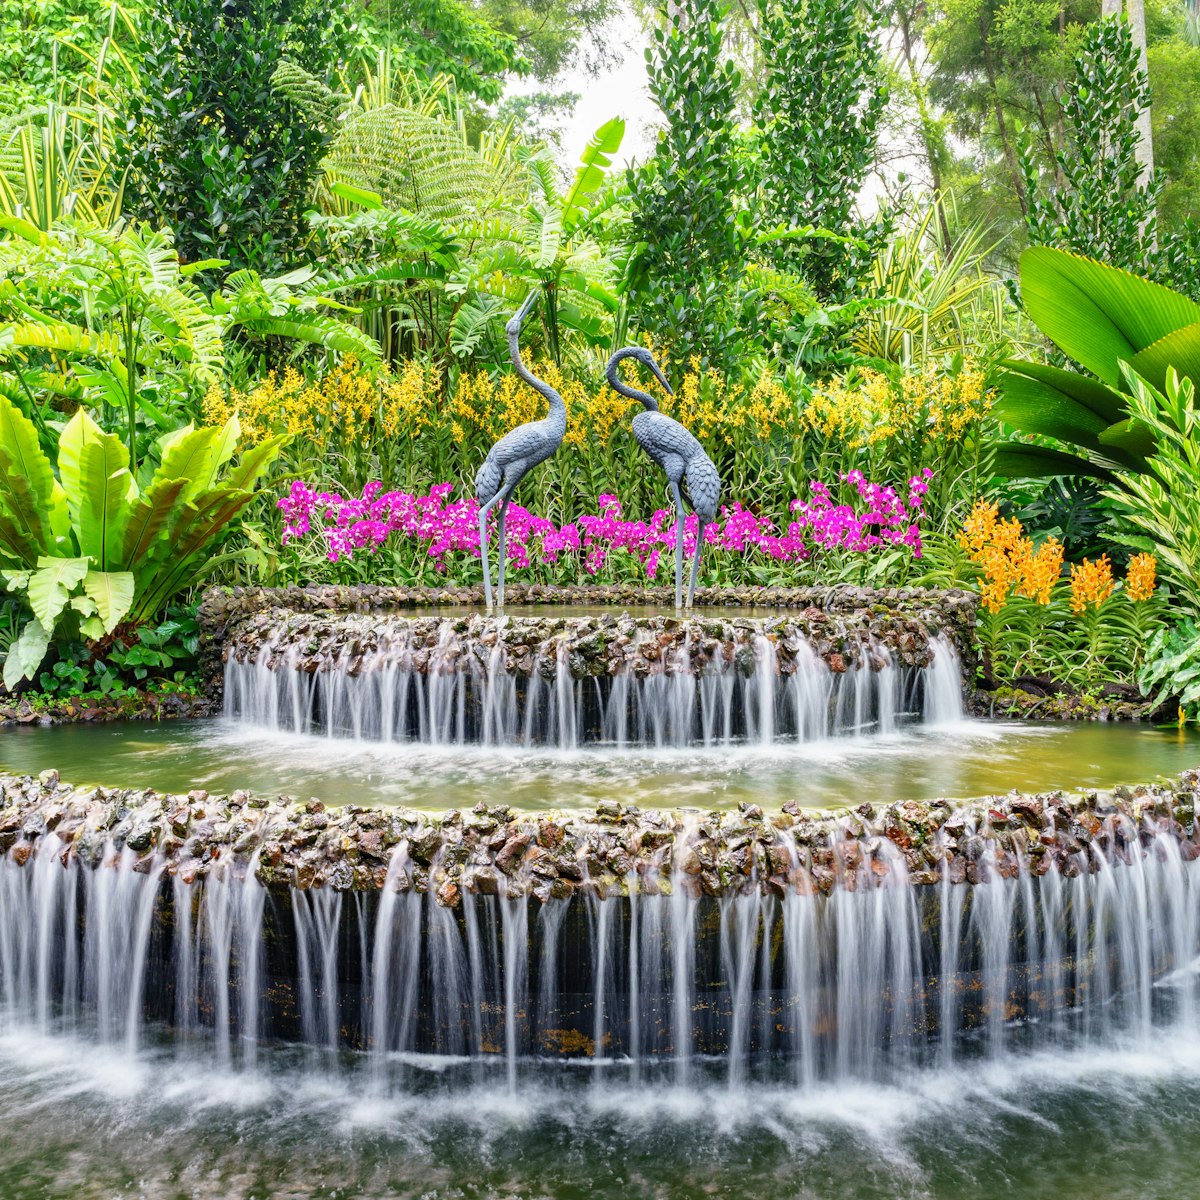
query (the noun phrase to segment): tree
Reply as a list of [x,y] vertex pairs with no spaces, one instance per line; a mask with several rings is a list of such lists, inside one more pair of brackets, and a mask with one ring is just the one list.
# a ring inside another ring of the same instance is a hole
[[1140,155],[1139,113],[1149,110],[1149,81],[1141,66],[1129,23],[1120,17],[1108,17],[1089,27],[1072,76],[1064,88],[1062,147],[1055,151],[1050,169],[1039,169],[1029,145],[1022,147],[1021,157],[1027,201],[1027,227],[1031,243],[1073,250],[1136,273],[1150,275],[1155,272],[1157,185],[1152,176],[1143,183],[1144,163]]
[[127,122],[118,144],[117,160],[129,171],[125,211],[176,231],[177,247],[186,260],[221,259],[233,266],[276,271],[298,260],[306,233],[304,215],[332,130],[274,85],[275,71],[289,57],[327,81],[357,37],[346,5],[308,0],[156,0],[144,18],[145,48],[136,82],[126,100]]
[[873,259],[871,241],[879,226],[866,224],[856,214],[858,198],[875,161],[878,122],[888,98],[880,70],[879,49],[869,24],[873,12],[855,0],[807,0],[798,8],[771,0],[759,0],[764,79],[754,105],[761,138],[762,218],[768,225],[801,228],[812,226],[839,236],[809,240],[789,239],[772,242],[779,267],[800,268],[818,296],[825,301],[842,301],[854,292],[860,273]]
[[548,81],[559,75],[573,60],[581,47],[584,68],[594,73],[612,62],[617,55],[607,34],[609,24],[622,10],[621,0],[479,0],[479,11],[495,28],[514,38],[521,53],[528,61],[531,73],[539,80]]
[[458,91],[490,105],[500,100],[508,73],[526,74],[530,68],[516,37],[500,29],[469,0],[390,0],[385,4],[374,3],[368,6],[368,21],[376,28],[373,39],[388,47],[396,70],[412,70],[430,80],[444,75],[452,78]]
[[748,176],[736,135],[735,114],[741,74],[723,51],[721,0],[677,0],[669,16],[663,9],[647,53],[651,93],[666,119],[650,163],[629,173],[634,225],[641,239],[631,265],[629,292],[633,309],[641,326],[663,343],[671,366],[686,366],[694,356],[707,365],[725,366],[737,356],[740,342],[734,312],[745,261],[745,221],[739,217],[738,202]]

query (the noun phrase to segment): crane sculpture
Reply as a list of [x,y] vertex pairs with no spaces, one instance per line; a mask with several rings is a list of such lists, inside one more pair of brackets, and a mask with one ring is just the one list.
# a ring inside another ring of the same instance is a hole
[[506,549],[505,538],[505,518],[510,498],[517,485],[529,471],[552,456],[561,446],[567,427],[566,407],[559,393],[531,373],[521,360],[519,338],[523,322],[535,305],[541,293],[536,286],[506,326],[511,361],[518,376],[548,400],[550,412],[546,418],[521,425],[504,435],[490,450],[476,477],[476,496],[479,504],[480,546],[484,577],[485,600],[488,611],[492,611],[493,603],[487,548],[487,514],[498,503],[498,569],[497,596],[499,608],[503,609]]
[[692,608],[705,529],[716,520],[721,486],[719,474],[696,437],[677,421],[659,412],[657,402],[651,395],[623,383],[617,374],[620,361],[632,358],[649,368],[669,395],[672,390],[652,354],[642,347],[626,347],[615,352],[609,360],[606,374],[610,385],[621,395],[639,401],[646,411],[637,414],[632,422],[634,436],[647,455],[665,471],[672,492],[677,516],[675,576],[675,607],[682,608],[682,575],[684,544],[684,514],[680,485],[685,479],[692,506],[700,520],[687,595],[687,607]]

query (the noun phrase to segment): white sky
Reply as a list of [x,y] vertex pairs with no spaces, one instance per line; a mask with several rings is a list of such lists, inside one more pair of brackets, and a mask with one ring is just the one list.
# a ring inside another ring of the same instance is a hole
[[[583,53],[577,51],[575,67],[567,69],[555,83],[558,88],[579,93],[581,97],[570,120],[563,125],[562,157],[565,165],[573,168],[592,133],[615,115],[626,118],[626,134],[615,164],[626,165],[634,158],[645,158],[652,148],[659,114],[647,91],[647,76],[644,52],[648,42],[640,23],[627,7],[624,13],[614,24],[610,35],[622,58],[614,68],[597,76],[588,75],[583,69]],[[545,85],[529,80],[514,80],[509,87],[509,95],[544,90]]]

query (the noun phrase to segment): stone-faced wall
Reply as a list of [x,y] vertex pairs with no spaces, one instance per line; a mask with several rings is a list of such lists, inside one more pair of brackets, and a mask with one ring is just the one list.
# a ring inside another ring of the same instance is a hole
[[[719,608],[747,611],[786,652],[788,638],[806,637],[833,670],[844,669],[851,642],[877,641],[899,655],[904,665],[925,665],[928,638],[942,632],[954,641],[962,658],[965,680],[974,679],[974,627],[978,599],[964,590],[833,588],[710,588],[697,590],[698,612],[684,619],[673,615],[673,594],[668,588],[608,587],[568,588],[518,585],[509,590],[509,610],[533,606],[584,606],[613,612],[588,618],[547,612],[545,617],[525,617],[506,633],[478,618],[461,615],[462,631],[501,642],[509,669],[531,669],[534,646],[553,636],[571,640],[573,674],[603,674],[637,666],[648,653],[662,659],[687,636],[701,651],[706,641],[737,642],[737,615],[703,612]],[[306,646],[319,656],[350,646],[349,658],[379,639],[373,615],[411,613],[421,645],[433,638],[442,621],[437,610],[483,608],[482,588],[419,589],[362,585],[358,587],[258,588],[210,589],[201,604],[202,673],[211,695],[219,695],[225,654],[233,641],[243,657],[271,639]],[[632,623],[619,614],[633,608],[640,636],[631,637]]]
[[867,801],[848,812],[817,814],[790,804],[771,816],[752,804],[722,812],[640,810],[609,801],[587,815],[515,813],[502,805],[435,815],[403,808],[326,808],[322,803],[236,792],[229,796],[71,787],[50,770],[38,778],[0,776],[0,852],[23,865],[51,832],[63,843],[62,861],[96,866],[109,846],[133,850],[146,871],[158,862],[188,883],[217,870],[253,871],[265,886],[375,891],[389,885],[399,891],[432,892],[444,907],[457,907],[463,893],[529,895],[543,901],[586,891],[601,897],[637,892],[657,895],[682,886],[697,895],[828,893],[837,888],[860,890],[888,878],[922,886],[1014,877],[1022,868],[1039,877],[1053,868],[1067,878],[1142,854],[1155,836],[1170,835],[1185,862],[1200,856],[1196,819],[1200,771],[1189,771],[1173,784],[1077,794],[1009,795],[954,805],[943,800],[876,806]]

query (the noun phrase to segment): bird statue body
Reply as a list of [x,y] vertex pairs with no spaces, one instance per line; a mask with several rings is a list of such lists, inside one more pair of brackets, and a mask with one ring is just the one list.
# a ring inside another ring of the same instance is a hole
[[487,548],[487,514],[497,503],[498,564],[497,599],[499,607],[503,607],[506,551],[505,534],[505,518],[510,498],[517,485],[528,472],[551,457],[559,449],[566,433],[567,421],[566,407],[559,393],[531,373],[521,360],[519,341],[522,324],[540,296],[540,289],[535,288],[506,326],[510,355],[517,375],[547,399],[550,411],[546,418],[524,424],[510,431],[494,444],[476,476],[475,487],[479,506],[480,546],[484,577],[485,601],[489,612],[493,607],[493,602]]
[[614,353],[609,361],[606,374],[610,385],[620,394],[640,402],[645,410],[634,417],[632,427],[635,438],[643,450],[665,472],[674,500],[677,516],[675,579],[675,604],[677,609],[683,607],[682,582],[684,536],[684,512],[680,485],[685,482],[699,525],[687,596],[687,607],[692,608],[705,530],[717,517],[721,486],[718,470],[695,436],[677,421],[658,411],[657,402],[651,395],[621,382],[617,368],[623,359],[632,358],[649,368],[670,395],[672,390],[650,352],[642,347],[627,347]]

